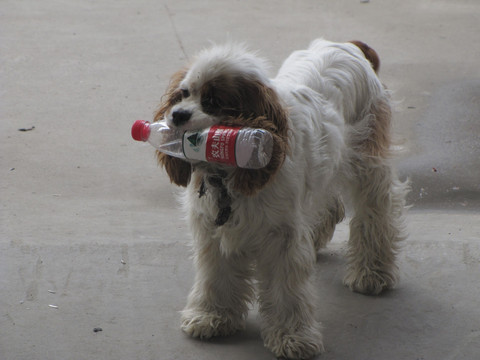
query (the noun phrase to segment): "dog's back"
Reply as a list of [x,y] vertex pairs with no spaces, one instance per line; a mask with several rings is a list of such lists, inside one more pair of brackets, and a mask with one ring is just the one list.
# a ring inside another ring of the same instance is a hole
[[296,83],[296,88],[290,88],[290,91],[296,91],[304,87],[311,89],[327,101],[343,105],[342,111],[346,124],[354,124],[370,109],[374,100],[385,97],[385,91],[380,81],[374,74],[379,69],[379,58],[375,51],[360,41],[354,41],[347,43],[335,43],[321,39],[317,39],[311,43],[308,49],[293,52],[285,61],[279,71],[275,80],[278,84],[287,83],[291,85]]

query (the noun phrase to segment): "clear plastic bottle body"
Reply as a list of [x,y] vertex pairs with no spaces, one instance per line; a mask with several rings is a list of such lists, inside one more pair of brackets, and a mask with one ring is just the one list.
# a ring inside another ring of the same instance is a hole
[[237,136],[235,150],[235,154],[237,166],[242,168],[257,169],[267,166],[271,158],[273,150],[273,136],[267,131],[262,129],[242,128]]
[[198,131],[182,131],[169,128],[165,122],[148,123],[144,121],[140,125],[138,120],[132,129],[132,136],[137,140],[147,141],[161,152],[179,158],[196,161],[204,161],[222,163],[228,165],[251,169],[259,169],[268,165],[273,151],[273,137],[267,130],[242,127],[230,127],[217,125]]
[[150,133],[147,141],[160,151],[168,155],[179,158],[184,158],[182,147],[182,136],[184,132],[176,130],[170,128],[163,122],[149,123]]

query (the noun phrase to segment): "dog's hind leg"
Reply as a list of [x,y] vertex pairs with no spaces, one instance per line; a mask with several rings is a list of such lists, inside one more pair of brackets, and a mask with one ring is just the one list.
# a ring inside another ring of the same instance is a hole
[[326,211],[322,214],[320,218],[320,222],[317,226],[314,231],[314,236],[315,248],[316,252],[325,247],[332,238],[333,237],[336,225],[344,219],[345,215],[345,210],[344,206],[340,197],[335,196],[327,207]]
[[367,161],[358,170],[356,181],[353,185],[352,197],[355,214],[350,223],[350,234],[348,254],[348,267],[344,282],[351,290],[362,293],[376,295],[385,289],[394,287],[398,277],[398,270],[395,260],[399,242],[404,239],[403,226],[403,213],[407,188],[406,184],[399,181],[391,168],[383,162]]
[[196,273],[193,287],[189,295],[187,304],[182,313],[182,330],[191,336],[206,339],[216,336],[228,336],[244,328],[248,309],[248,304],[253,301],[254,292],[251,280],[252,267],[245,255],[234,253],[227,256],[220,251],[219,241],[211,238],[197,239],[195,246],[195,261]]
[[358,123],[365,128],[352,132],[351,145],[353,149],[351,161],[351,168],[353,176],[350,182],[352,201],[355,213],[350,223],[350,234],[348,254],[348,267],[344,282],[351,290],[363,293],[376,295],[385,289],[394,287],[398,279],[398,270],[395,260],[399,242],[405,238],[403,226],[403,213],[405,205],[405,196],[408,191],[408,185],[400,181],[390,164],[390,130],[391,110],[387,98],[377,100],[375,104],[371,106],[370,114],[364,118],[363,123]]

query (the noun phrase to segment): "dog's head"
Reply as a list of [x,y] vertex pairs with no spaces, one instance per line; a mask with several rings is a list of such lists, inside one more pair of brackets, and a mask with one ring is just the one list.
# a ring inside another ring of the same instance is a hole
[[[165,120],[170,127],[182,130],[193,130],[202,129],[215,124],[236,125],[265,129],[271,132],[274,138],[273,156],[270,162],[264,169],[254,170],[236,168],[228,169],[228,177],[233,189],[247,195],[253,194],[267,184],[283,162],[287,146],[287,113],[278,96],[269,84],[264,61],[240,46],[234,45],[216,46],[200,53],[190,67],[180,71],[173,76],[159,110],[154,117],[156,121]],[[182,186],[188,186],[193,169],[190,163],[158,153],[159,163],[164,166],[173,183]],[[210,163],[203,170],[213,167]]]

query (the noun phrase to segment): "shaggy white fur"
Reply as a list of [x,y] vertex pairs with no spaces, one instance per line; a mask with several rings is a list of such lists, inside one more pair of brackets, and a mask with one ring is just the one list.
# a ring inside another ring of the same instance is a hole
[[344,218],[343,199],[350,199],[354,212],[350,225],[348,267],[344,282],[353,291],[375,295],[395,285],[398,276],[395,258],[399,241],[403,239],[403,210],[407,185],[399,181],[390,163],[390,110],[388,94],[372,67],[378,67],[378,57],[373,50],[361,42],[333,43],[320,39],[313,42],[308,49],[294,52],[283,64],[275,78],[268,79],[265,61],[242,46],[233,45],[217,46],[201,52],[190,66],[175,76],[156,116],[157,120],[165,119],[170,126],[185,129],[197,129],[219,123],[266,127],[276,135],[277,161],[267,171],[241,170],[220,165],[191,164],[159,153],[159,160],[175,184],[188,186],[183,199],[194,241],[195,281],[182,316],[182,329],[192,336],[202,338],[230,335],[243,328],[250,303],[258,299],[264,345],[277,356],[295,359],[308,359],[323,350],[321,327],[315,316],[316,289],[312,281],[317,251],[331,239],[336,224]]

